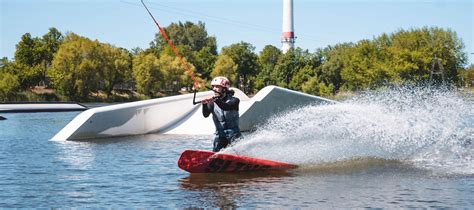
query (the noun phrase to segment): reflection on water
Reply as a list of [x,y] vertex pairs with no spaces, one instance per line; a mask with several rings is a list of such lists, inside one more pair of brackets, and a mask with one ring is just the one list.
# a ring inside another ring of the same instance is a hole
[[205,206],[210,206],[222,208],[228,208],[245,207],[240,204],[250,195],[247,191],[251,190],[260,191],[265,191],[266,186],[276,183],[290,182],[293,178],[293,174],[289,172],[275,171],[277,172],[258,172],[254,173],[250,172],[246,172],[231,174],[225,173],[203,174],[191,174],[188,176],[179,180],[180,184],[180,188],[187,191],[191,191],[196,193],[196,195],[189,198],[191,203],[201,203]]
[[183,207],[207,207],[230,208],[244,207],[257,208],[262,207],[271,208],[294,207],[311,208],[317,206],[321,208],[360,208],[391,207],[414,208],[418,207],[441,208],[461,206],[474,206],[474,202],[472,198],[472,184],[462,185],[464,178],[468,183],[472,182],[472,177],[459,178],[455,177],[440,177],[432,176],[429,171],[417,169],[412,166],[393,161],[373,160],[358,160],[351,162],[331,165],[305,167],[282,173],[274,173],[202,174],[191,174],[178,180],[180,189],[186,192],[187,200],[183,202]]
[[387,160],[378,158],[368,157],[366,158],[357,158],[341,161],[337,161],[325,163],[309,164],[300,165],[295,171],[302,173],[327,174],[341,174],[354,173],[362,171],[381,170],[379,171],[397,170],[398,172],[403,171],[423,171],[412,166],[397,160]]
[[54,157],[65,164],[70,165],[79,170],[85,170],[90,169],[91,165],[95,158],[95,153],[93,149],[93,145],[89,143],[67,141],[65,142],[58,142],[54,145],[58,147],[57,153]]

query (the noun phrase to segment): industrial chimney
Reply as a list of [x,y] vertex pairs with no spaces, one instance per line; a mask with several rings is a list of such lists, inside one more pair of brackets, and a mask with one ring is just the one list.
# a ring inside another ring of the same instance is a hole
[[282,49],[283,53],[286,53],[289,49],[294,47],[295,40],[293,24],[293,0],[283,0],[283,23],[282,27],[283,31],[281,42],[282,42]]

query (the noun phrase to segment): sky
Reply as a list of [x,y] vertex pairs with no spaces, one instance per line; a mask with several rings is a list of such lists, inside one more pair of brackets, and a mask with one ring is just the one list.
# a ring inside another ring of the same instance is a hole
[[[313,52],[317,49],[345,42],[356,42],[363,39],[372,39],[384,33],[389,34],[401,29],[409,29],[434,26],[455,31],[464,44],[469,59],[468,64],[474,64],[474,0],[294,0],[294,30],[296,37],[296,46]],[[0,33],[0,57],[13,58],[16,45],[23,34],[29,33],[34,37],[40,37],[47,33],[50,27],[55,27],[62,33],[72,32],[102,42],[129,49],[138,47],[145,49],[154,38],[157,28],[139,0],[0,0]],[[204,22],[209,35],[217,37],[218,49],[242,41],[250,43],[254,46],[257,54],[266,44],[281,47],[282,19],[282,0],[144,0],[161,26],[165,27],[171,23],[181,21]]]

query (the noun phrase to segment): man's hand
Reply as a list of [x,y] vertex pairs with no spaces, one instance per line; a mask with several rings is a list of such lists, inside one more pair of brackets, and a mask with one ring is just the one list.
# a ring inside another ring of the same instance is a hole
[[214,97],[210,97],[212,98],[208,98],[201,101],[202,104],[206,104],[213,103],[215,99]]

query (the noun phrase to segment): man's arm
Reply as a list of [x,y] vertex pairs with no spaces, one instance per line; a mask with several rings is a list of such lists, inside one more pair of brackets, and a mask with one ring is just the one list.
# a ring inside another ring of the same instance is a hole
[[240,100],[238,98],[234,97],[232,97],[232,98],[224,102],[224,101],[220,99],[216,99],[215,102],[222,110],[226,111],[235,110],[239,110],[239,106]]
[[212,105],[212,103],[207,103],[209,104],[202,104],[202,112],[204,117],[207,118],[210,114],[213,107],[211,107]]

